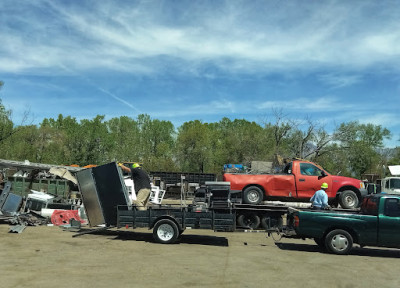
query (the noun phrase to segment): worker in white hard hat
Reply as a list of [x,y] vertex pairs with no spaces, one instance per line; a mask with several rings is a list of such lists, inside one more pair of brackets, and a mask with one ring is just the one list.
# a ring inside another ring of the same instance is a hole
[[311,197],[310,202],[312,202],[312,209],[317,210],[319,210],[329,208],[328,201],[328,197],[326,191],[328,188],[328,184],[324,182],[321,186],[321,189],[315,192],[315,194]]

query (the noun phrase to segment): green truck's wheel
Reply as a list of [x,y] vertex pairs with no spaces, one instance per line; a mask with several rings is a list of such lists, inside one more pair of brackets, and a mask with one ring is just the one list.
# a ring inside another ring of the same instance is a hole
[[341,193],[339,198],[339,202],[342,208],[346,209],[350,209],[357,208],[359,204],[359,200],[355,192],[351,190],[346,190]]
[[351,249],[352,249],[353,243],[353,239],[352,237],[347,231],[339,229],[337,229],[330,232],[329,232],[325,239],[325,246],[328,251],[334,253],[334,254],[343,255],[348,254]]
[[163,219],[158,221],[155,225],[153,229],[153,237],[157,243],[167,244],[175,242],[179,235],[179,230],[175,222],[169,219]]

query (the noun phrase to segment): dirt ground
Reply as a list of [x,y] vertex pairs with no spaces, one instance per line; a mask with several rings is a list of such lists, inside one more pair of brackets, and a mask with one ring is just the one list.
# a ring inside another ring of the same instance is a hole
[[242,232],[226,233],[207,230],[186,230],[177,244],[160,244],[154,243],[151,232],[146,229],[115,229],[97,234],[89,234],[73,237],[76,232],[64,231],[59,227],[40,226],[27,228],[21,233],[9,233],[9,224],[0,224],[0,287],[58,287],[199,287],[347,287],[400,287],[399,266],[400,250],[369,248],[355,248],[349,256],[337,256],[324,253],[310,240],[282,239],[278,244],[271,238],[267,238],[265,233],[248,233]]

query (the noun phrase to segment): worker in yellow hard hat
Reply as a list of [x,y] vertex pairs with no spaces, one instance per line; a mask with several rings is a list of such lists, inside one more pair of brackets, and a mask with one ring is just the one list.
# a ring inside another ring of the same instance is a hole
[[139,163],[133,163],[130,167],[126,167],[123,163],[118,163],[118,165],[124,172],[131,173],[131,177],[134,183],[134,187],[136,194],[136,200],[131,201],[135,204],[138,210],[146,210],[148,205],[149,200],[151,191],[151,186],[150,179],[148,175],[141,167]]
[[328,185],[325,181],[321,186],[321,189],[315,192],[315,194],[311,197],[310,202],[312,202],[312,209],[317,210],[326,209],[324,208],[329,208],[328,201],[328,197],[326,191],[328,189]]

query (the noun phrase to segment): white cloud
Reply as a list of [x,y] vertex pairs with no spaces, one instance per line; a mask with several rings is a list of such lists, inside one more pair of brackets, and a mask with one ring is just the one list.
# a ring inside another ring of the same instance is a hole
[[[268,2],[228,1],[224,6],[219,3],[215,12],[211,8],[215,2],[207,2],[210,6],[186,2],[194,6],[166,8],[169,2],[151,1],[122,3],[121,7],[107,1],[95,1],[85,6],[66,5],[61,1],[40,1],[35,4],[7,2],[2,6],[9,9],[10,13],[1,13],[3,28],[0,33],[4,44],[0,49],[0,72],[13,72],[44,68],[56,71],[60,64],[81,71],[98,68],[143,73],[157,72],[170,62],[154,61],[158,57],[171,57],[175,63],[182,61],[182,65],[174,67],[191,71],[191,65],[215,65],[226,72],[265,73],[295,69],[305,70],[328,66],[339,66],[344,70],[384,63],[396,70],[399,65],[398,60],[393,61],[393,56],[400,55],[400,24],[397,20],[395,11],[400,12],[400,7],[379,7],[370,2],[334,1],[317,3],[313,2],[305,3],[300,7],[292,2]],[[376,15],[370,19],[368,12]],[[171,17],[174,9],[179,11]],[[338,85],[348,85],[342,82]]]
[[341,88],[353,85],[362,81],[363,79],[362,75],[350,75],[346,74],[344,75],[334,74],[330,73],[332,74],[326,74],[319,76],[320,80],[333,88]]
[[380,125],[384,127],[389,128],[396,127],[400,125],[400,119],[397,114],[393,113],[385,113],[369,114],[365,113],[363,117],[360,118],[360,122],[365,124],[370,123],[377,125]]
[[317,112],[326,112],[350,110],[354,108],[354,105],[349,103],[344,103],[340,98],[328,97],[323,97],[316,99],[305,98],[289,99],[284,99],[280,101],[267,101],[263,102],[255,106],[259,109],[270,109],[281,108],[285,110],[290,111],[296,110],[310,113]]
[[[393,85],[400,66],[400,5],[395,1],[351,1],[341,0],[319,1],[243,1],[239,0],[217,1],[210,0],[181,2],[156,0],[136,1],[73,1],[51,0],[23,1],[2,0],[0,4],[0,73],[7,76],[6,86],[0,95],[14,111],[22,111],[29,102],[34,111],[40,111],[40,103],[56,112],[57,100],[70,109],[62,114],[82,115],[89,112],[74,111],[76,104],[93,101],[105,95],[102,100],[118,104],[125,113],[150,113],[157,117],[200,117],[204,115],[254,115],[281,108],[292,117],[306,113],[319,114],[320,119],[331,119],[339,122],[352,120],[373,121],[387,127],[399,126],[395,112],[377,109],[379,105],[371,103],[372,96],[363,104],[358,89],[374,78],[370,75],[391,75],[392,79],[369,84],[375,93],[370,95],[389,94],[385,84]],[[136,80],[168,78],[168,92],[176,98],[157,100],[151,106],[129,101],[135,95],[162,94],[152,95],[152,100],[165,96],[160,86],[140,94],[142,86],[129,83],[112,83],[119,75]],[[44,75],[46,79],[59,79],[48,83],[35,78],[37,84],[19,82],[19,93],[12,94],[16,99],[10,99],[9,82],[19,78]],[[271,95],[290,94],[291,99],[279,98],[267,101],[257,101],[267,90]],[[182,92],[173,87],[175,79],[193,81]],[[190,89],[196,89],[206,87],[201,99],[193,99]],[[107,113],[106,107],[95,107],[94,115]],[[103,85],[104,75],[118,75]],[[212,85],[229,85],[235,81],[241,84],[232,88]],[[39,99],[33,99],[29,92],[34,87]],[[30,99],[23,98],[21,91],[28,91]],[[81,87],[71,93],[71,83]],[[180,106],[180,97],[184,97],[188,101]],[[60,95],[61,99],[51,98],[46,95]],[[78,93],[83,93],[82,99],[76,99]],[[343,99],[348,95],[354,95],[352,99]],[[271,84],[274,79],[281,82]],[[157,111],[157,105],[164,106]],[[327,95],[318,99],[317,95]],[[314,75],[318,75],[316,84]],[[175,104],[168,106],[168,101]]]

